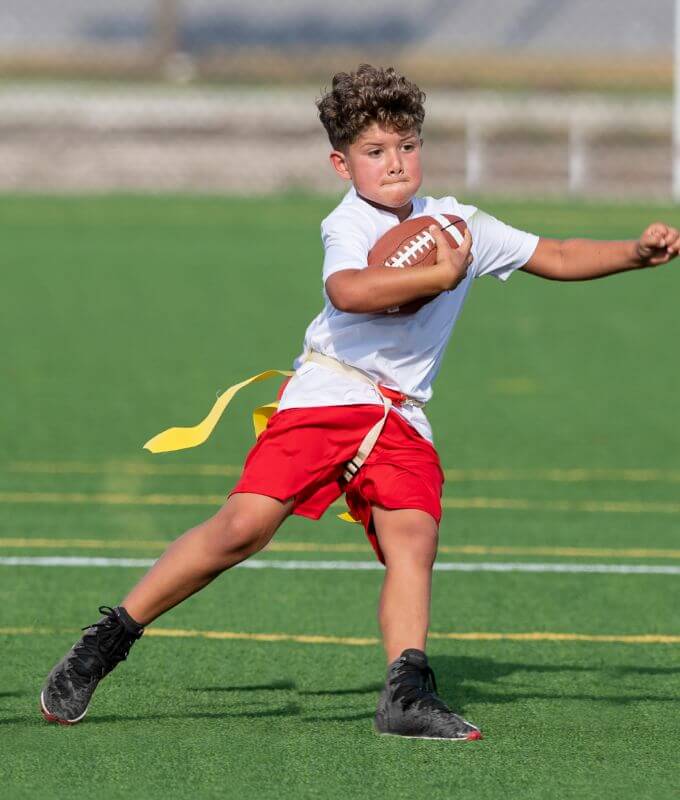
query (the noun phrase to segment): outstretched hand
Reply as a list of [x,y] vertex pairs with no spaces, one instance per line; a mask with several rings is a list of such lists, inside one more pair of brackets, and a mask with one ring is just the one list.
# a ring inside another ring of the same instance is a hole
[[664,264],[676,257],[680,252],[680,232],[675,228],[660,222],[655,222],[648,226],[641,236],[637,244],[637,250],[642,266],[656,266]]
[[437,225],[430,225],[429,232],[433,236],[437,249],[437,260],[436,264],[446,275],[445,281],[447,290],[454,289],[466,276],[468,268],[473,260],[471,252],[472,238],[468,227],[465,231],[463,241],[458,248],[452,249],[441,228]]

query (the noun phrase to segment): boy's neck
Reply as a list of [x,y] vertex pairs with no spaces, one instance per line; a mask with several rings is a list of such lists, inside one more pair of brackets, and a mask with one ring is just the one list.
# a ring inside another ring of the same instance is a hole
[[399,222],[402,222],[409,217],[413,210],[413,205],[412,201],[399,208],[393,208],[377,203],[366,198],[357,191],[357,195],[366,202],[377,209],[385,211],[394,215],[398,218]]

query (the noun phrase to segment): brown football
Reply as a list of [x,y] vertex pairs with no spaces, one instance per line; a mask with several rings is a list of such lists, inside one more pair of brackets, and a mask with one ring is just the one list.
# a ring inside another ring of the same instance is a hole
[[[431,216],[425,215],[409,219],[392,228],[379,239],[368,254],[368,266],[386,266],[396,268],[403,268],[435,265],[437,257],[435,242],[428,229],[430,225],[436,224],[443,230],[448,242],[453,249],[457,248],[462,241],[466,228],[466,223],[462,218],[449,214],[439,214]],[[393,309],[388,309],[386,313],[395,313],[410,314],[417,311],[434,298],[423,298]]]

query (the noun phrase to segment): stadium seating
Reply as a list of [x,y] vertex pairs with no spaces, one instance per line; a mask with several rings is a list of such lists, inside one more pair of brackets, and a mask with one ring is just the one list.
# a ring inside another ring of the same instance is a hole
[[[581,51],[646,53],[671,51],[673,0],[650,0],[642,6],[634,0],[499,0],[476,3],[465,0],[419,0],[402,6],[386,0],[346,0],[341,5],[319,4],[317,0],[289,0],[285,3],[269,0],[245,7],[239,0],[185,0],[180,4],[182,47],[195,51],[217,45],[316,46],[391,43],[414,48],[432,47],[479,51],[505,49],[548,53]],[[57,4],[27,0],[4,0],[0,13],[0,47],[39,46],[144,40],[148,33],[156,6],[155,0],[117,0],[114,7],[104,0],[62,0]]]

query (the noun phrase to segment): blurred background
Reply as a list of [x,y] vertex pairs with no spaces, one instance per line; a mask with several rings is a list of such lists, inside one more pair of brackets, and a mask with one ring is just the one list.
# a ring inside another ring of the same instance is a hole
[[126,190],[261,193],[289,190],[337,191],[339,187],[326,161],[328,147],[313,104],[337,70],[354,68],[363,61],[398,67],[427,91],[426,146],[426,190],[459,193],[666,200],[672,196],[673,42],[673,0],[486,0],[482,2],[419,0],[404,5],[381,0],[321,4],[313,0],[263,1],[251,6],[232,0],[3,0],[0,14],[0,189],[63,192]]

